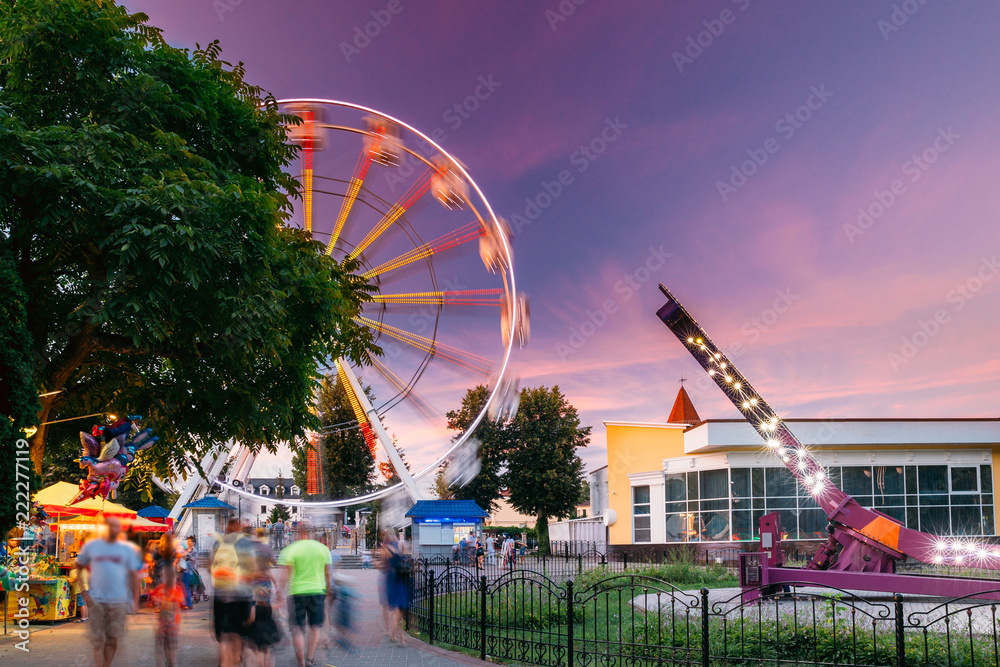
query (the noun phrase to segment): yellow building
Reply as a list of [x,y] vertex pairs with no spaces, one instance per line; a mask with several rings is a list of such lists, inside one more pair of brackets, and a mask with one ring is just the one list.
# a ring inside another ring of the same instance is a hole
[[[779,511],[785,540],[819,541],[827,536],[827,518],[779,460],[765,448],[759,436],[745,420],[701,420],[682,387],[667,423],[606,422],[608,465],[591,473],[592,515],[604,517],[610,545],[655,545],[685,543],[743,543],[756,539],[758,518],[766,512]],[[913,528],[939,535],[996,536],[995,499],[998,487],[993,465],[1000,454],[1000,419],[923,419],[786,419],[786,426],[809,448],[837,486],[855,497],[864,507],[872,507]]]

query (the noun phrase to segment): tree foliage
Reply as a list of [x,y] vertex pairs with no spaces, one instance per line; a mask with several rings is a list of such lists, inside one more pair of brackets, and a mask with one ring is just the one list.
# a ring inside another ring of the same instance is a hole
[[[245,82],[243,66],[222,61],[217,42],[191,52],[168,46],[143,14],[131,14],[109,0],[22,0],[0,2],[0,234],[11,252],[23,287],[35,382],[40,392],[63,391],[42,401],[35,423],[97,412],[142,414],[162,439],[145,457],[146,469],[168,477],[186,459],[198,460],[211,446],[234,438],[255,450],[293,439],[318,423],[309,410],[321,360],[342,356],[361,363],[375,346],[371,335],[352,321],[371,291],[352,263],[333,261],[305,232],[285,227],[299,184],[282,170],[295,158],[296,149],[285,143],[284,123],[273,98]],[[31,441],[32,462],[40,470],[49,428],[41,426]]]
[[[6,535],[7,530],[13,526],[17,510],[16,492],[19,483],[38,481],[32,478],[32,470],[23,454],[27,452],[22,429],[33,423],[39,406],[30,364],[29,352],[31,345],[30,334],[26,327],[26,297],[5,239],[0,238],[0,330],[0,457],[0,489],[7,491],[0,495],[0,535]],[[37,491],[36,484],[30,484],[31,492]]]
[[[535,516],[540,548],[548,550],[548,519],[574,516],[576,506],[584,496],[584,465],[576,451],[588,443],[591,427],[581,427],[577,411],[560,391],[558,385],[550,388],[526,388],[521,391],[519,412],[511,422],[501,425],[487,419],[480,423],[474,434],[480,441],[481,473],[464,488],[451,488],[455,498],[474,499],[485,510],[492,512],[503,488],[510,490],[510,504],[520,512]],[[460,410],[448,413],[449,427],[458,430],[467,428],[488,398],[487,387],[479,386],[467,391]]]
[[[516,436],[516,429],[509,425],[498,424],[485,418],[476,429],[474,436],[479,442],[480,472],[466,487],[453,487],[450,492],[455,499],[474,500],[486,512],[491,513],[496,510],[503,486],[502,474],[508,451],[511,447]],[[478,414],[484,409],[490,392],[486,386],[480,385],[467,391],[459,410],[447,412],[446,416],[449,428],[464,433]]]
[[[375,472],[375,461],[360,429],[356,428],[355,415],[349,401],[346,389],[335,373],[323,378],[317,396],[317,412],[320,422],[329,428],[320,434],[320,449],[324,494],[327,498],[341,498],[368,490],[372,485]],[[295,452],[293,459],[293,479],[301,489],[307,489],[307,449],[311,445],[305,444]],[[376,400],[369,386],[364,389],[370,401]]]
[[510,504],[520,512],[536,516],[539,546],[546,553],[548,549],[548,519],[572,517],[582,496],[581,487],[585,475],[584,464],[575,451],[588,443],[591,427],[581,427],[577,410],[566,399],[557,386],[550,389],[543,387],[522,390],[520,406],[513,424],[517,430],[516,441],[507,454],[507,469],[502,480],[511,493]]

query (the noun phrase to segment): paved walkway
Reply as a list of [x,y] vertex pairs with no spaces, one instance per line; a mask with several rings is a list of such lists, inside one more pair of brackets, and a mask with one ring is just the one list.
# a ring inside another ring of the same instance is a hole
[[[328,649],[318,648],[315,658],[319,664],[334,667],[352,667],[388,665],[395,667],[419,666],[426,667],[448,667],[462,665],[487,665],[479,660],[433,647],[407,636],[407,646],[401,647],[389,641],[383,630],[377,590],[378,571],[373,570],[345,571],[353,580],[360,598],[356,615],[356,654],[349,654],[332,640]],[[86,667],[91,665],[91,653],[84,623],[60,623],[54,625],[40,624],[32,626],[28,654],[14,647],[19,640],[14,633],[0,637],[0,666]],[[212,631],[211,602],[199,602],[192,611],[183,612],[181,633],[176,664],[180,667],[215,667],[218,662],[217,645]],[[128,617],[127,633],[120,644],[114,664],[124,667],[155,665],[154,641],[155,615],[151,609]],[[275,650],[275,667],[294,667],[296,663],[283,611],[279,611],[279,622],[286,637]],[[244,666],[256,667],[256,660],[247,653]]]

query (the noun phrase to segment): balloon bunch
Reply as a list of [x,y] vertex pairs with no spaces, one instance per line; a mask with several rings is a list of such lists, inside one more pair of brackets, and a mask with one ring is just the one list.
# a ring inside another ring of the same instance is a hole
[[119,419],[110,425],[95,425],[90,433],[80,432],[83,454],[79,460],[80,467],[88,470],[88,476],[80,482],[79,491],[69,504],[72,505],[82,500],[99,496],[104,500],[110,495],[112,499],[116,497],[117,488],[128,472],[128,466],[134,460],[136,452],[144,450],[152,446],[159,438],[155,436],[151,438],[152,429],[148,428],[140,430],[138,424],[142,417],[137,415],[131,415],[126,419]]

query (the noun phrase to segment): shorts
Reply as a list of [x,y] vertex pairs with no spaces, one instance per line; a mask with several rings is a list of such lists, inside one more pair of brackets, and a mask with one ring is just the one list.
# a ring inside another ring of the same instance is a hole
[[77,593],[76,598],[76,604],[77,608],[83,607],[86,604],[82,593]]
[[289,624],[301,628],[305,628],[308,619],[308,626],[317,627],[323,625],[325,618],[324,604],[326,595],[322,594],[307,594],[303,595],[289,595]]
[[214,628],[216,639],[219,640],[223,634],[234,634],[245,637],[248,629],[247,625],[250,617],[251,601],[247,600],[233,601],[221,601],[217,598],[214,603]]
[[97,648],[116,641],[122,636],[129,603],[124,602],[118,603],[108,603],[93,601],[88,610],[89,620],[87,624],[89,638],[93,646]]

